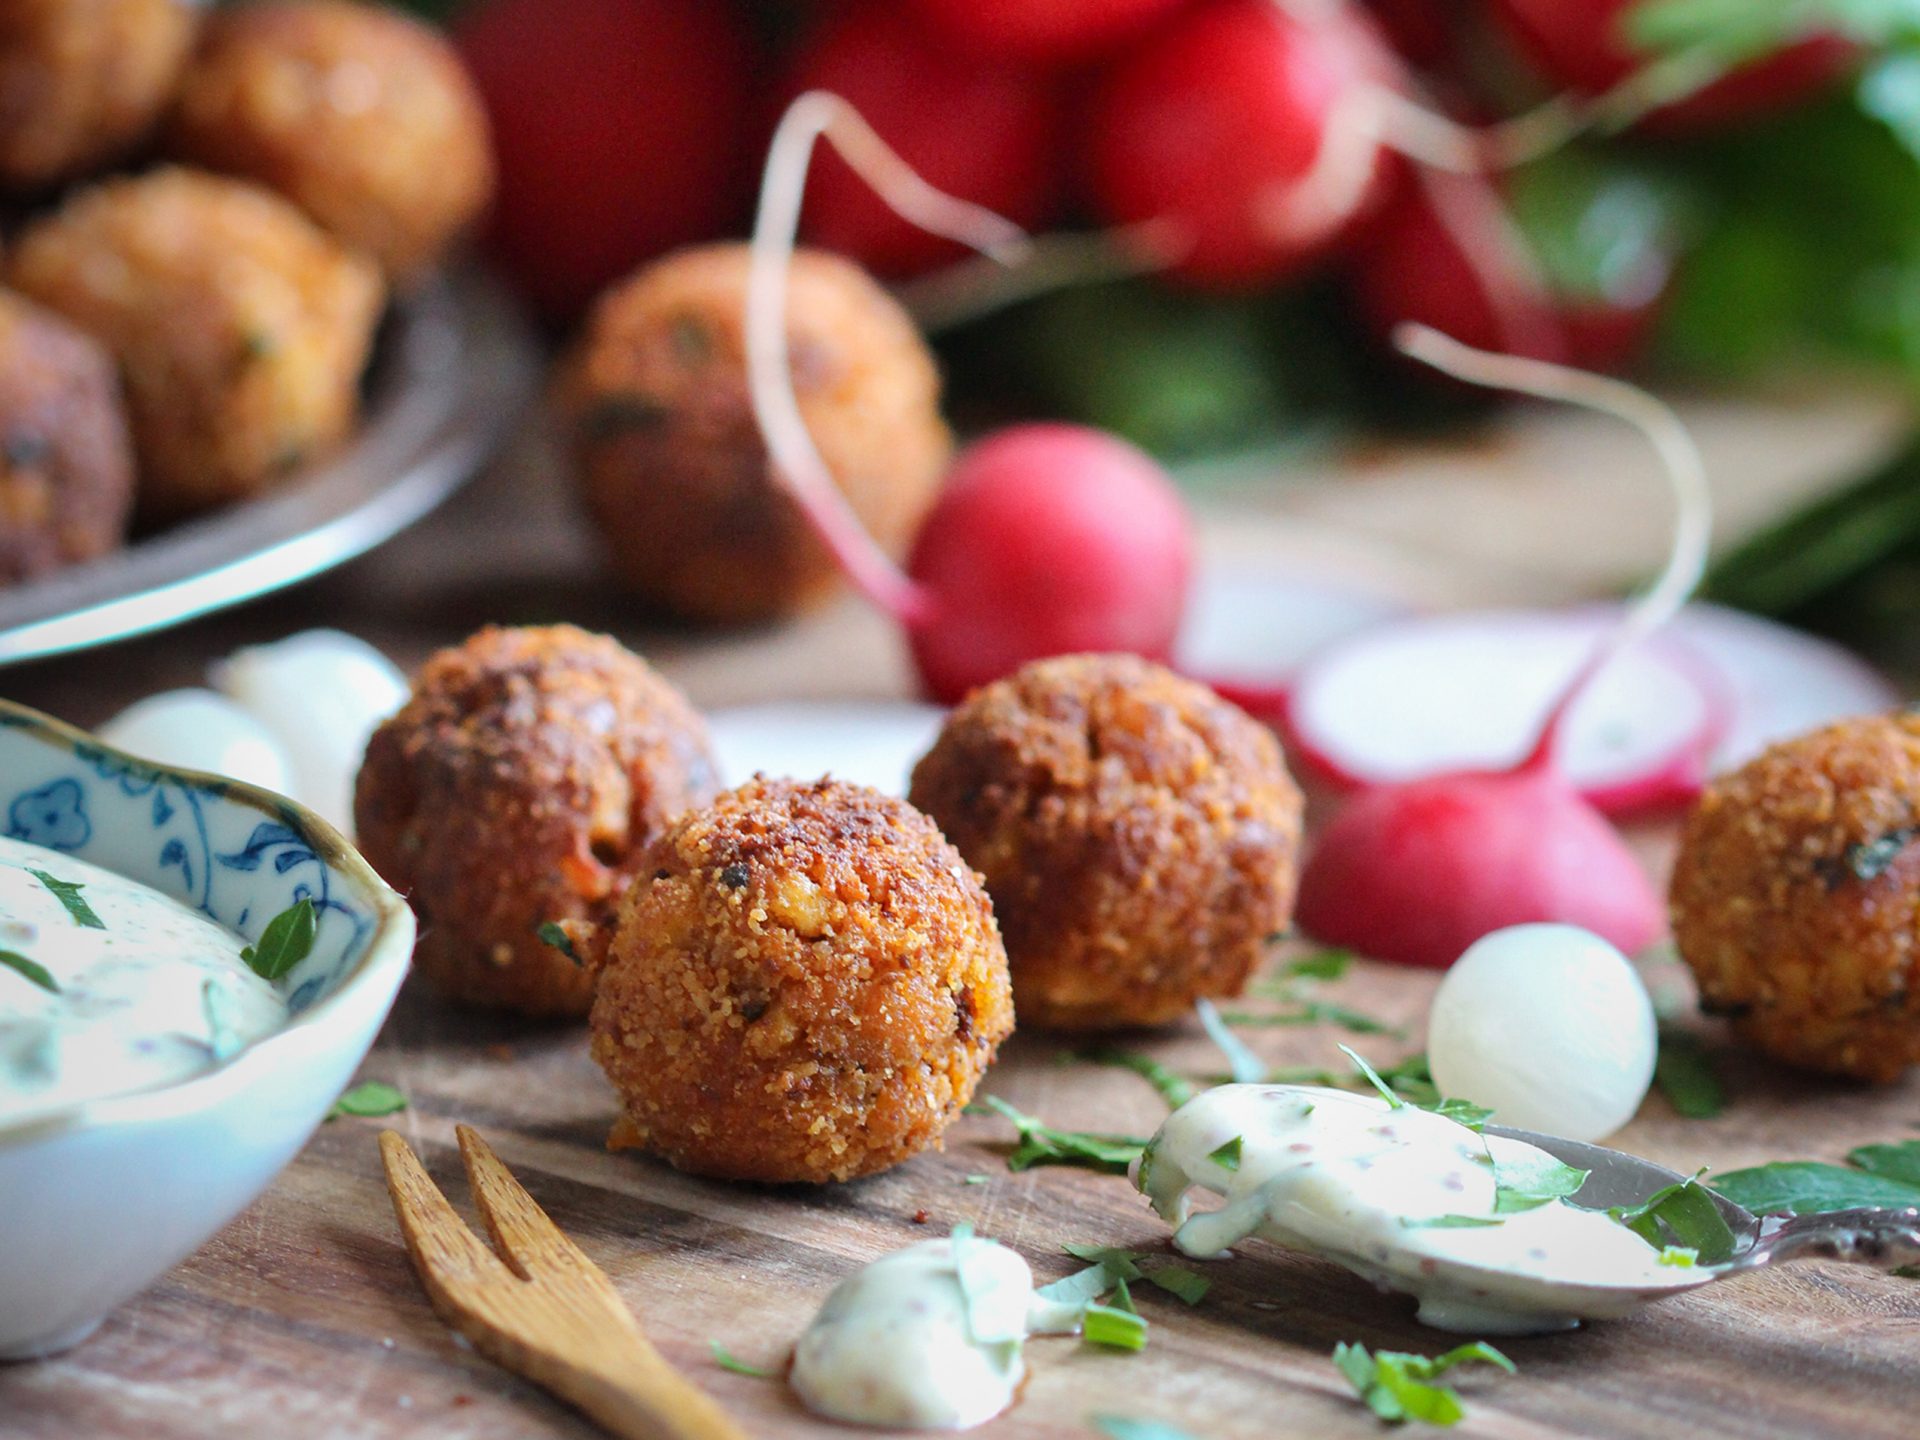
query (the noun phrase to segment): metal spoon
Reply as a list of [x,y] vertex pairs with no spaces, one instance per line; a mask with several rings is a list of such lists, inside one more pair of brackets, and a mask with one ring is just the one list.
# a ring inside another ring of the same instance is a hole
[[[1674,1268],[1666,1284],[1606,1285],[1571,1283],[1452,1260],[1430,1261],[1422,1291],[1421,1320],[1442,1328],[1508,1334],[1570,1328],[1582,1319],[1616,1318],[1646,1304],[1777,1263],[1804,1258],[1840,1260],[1887,1270],[1920,1263],[1920,1207],[1851,1209],[1810,1215],[1759,1217],[1708,1188],[1705,1192],[1735,1235],[1733,1255],[1720,1263]],[[1571,1203],[1593,1209],[1637,1205],[1686,1177],[1653,1162],[1607,1148],[1506,1127],[1488,1126],[1484,1133],[1533,1145],[1567,1164],[1591,1172]],[[1381,1282],[1403,1288],[1394,1278],[1370,1266]]]

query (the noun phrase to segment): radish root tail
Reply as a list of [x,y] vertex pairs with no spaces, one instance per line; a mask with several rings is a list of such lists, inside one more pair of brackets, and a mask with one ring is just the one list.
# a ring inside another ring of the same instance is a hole
[[849,102],[826,91],[810,91],[798,97],[785,112],[772,140],[762,180],[750,255],[745,322],[745,340],[749,393],[754,415],[774,469],[852,582],[875,603],[909,625],[925,618],[930,600],[871,538],[833,479],[806,426],[794,388],[786,331],[789,270],[795,248],[806,178],[815,144],[823,136],[892,210],[920,228],[976,249],[1005,265],[1023,260],[1032,246],[1025,232],[1002,216],[930,186],[872,129]]
[[1712,504],[1703,458],[1690,432],[1671,407],[1645,390],[1618,380],[1543,361],[1485,352],[1424,326],[1404,323],[1394,332],[1394,343],[1403,353],[1460,381],[1579,406],[1617,419],[1636,428],[1648,441],[1660,462],[1674,498],[1676,518],[1666,563],[1657,578],[1580,666],[1551,709],[1534,750],[1521,768],[1548,764],[1569,708],[1608,661],[1668,621],[1696,590],[1705,572],[1711,536]]

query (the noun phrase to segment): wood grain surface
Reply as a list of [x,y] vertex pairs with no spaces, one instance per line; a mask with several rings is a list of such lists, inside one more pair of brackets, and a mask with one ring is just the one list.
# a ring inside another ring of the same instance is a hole
[[[389,1121],[345,1119],[323,1126],[291,1168],[235,1223],[64,1357],[0,1369],[0,1436],[156,1440],[196,1437],[588,1437],[590,1424],[472,1353],[434,1316],[402,1249],[382,1177],[375,1136],[388,1123],[406,1135],[455,1205],[471,1216],[452,1127],[474,1124],[548,1212],[612,1278],[658,1344],[758,1436],[846,1435],[802,1413],[783,1385],[724,1372],[708,1359],[711,1339],[752,1363],[777,1364],[828,1289],[863,1260],[963,1221],[1020,1249],[1043,1280],[1077,1268],[1058,1248],[1069,1241],[1165,1250],[1167,1232],[1123,1179],[1064,1169],[1007,1172],[1008,1126],[993,1117],[961,1120],[946,1149],[864,1182],[816,1190],[707,1183],[602,1146],[615,1104],[578,1031],[453,1012],[408,989],[361,1074],[400,1085],[411,1108]],[[482,623],[569,619],[620,633],[708,705],[791,696],[902,694],[907,674],[887,628],[850,602],[780,630],[714,637],[646,630],[602,584],[535,429],[512,457],[426,526],[338,574],[236,614],[112,650],[0,673],[0,693],[93,724],[146,690],[189,682],[231,646],[322,623],[362,632],[406,664]],[[1920,1432],[1920,1283],[1808,1263],[1714,1287],[1619,1321],[1560,1336],[1504,1342],[1520,1375],[1464,1374],[1467,1436],[1900,1437]],[[1621,498],[1633,452],[1596,433],[1545,439],[1529,421],[1454,448],[1369,458],[1332,485],[1221,491],[1208,550],[1366,578],[1429,605],[1591,591],[1646,568],[1659,541],[1642,505]],[[1156,1418],[1208,1437],[1346,1437],[1381,1433],[1327,1360],[1336,1341],[1433,1352],[1447,1340],[1412,1323],[1410,1301],[1377,1294],[1341,1270],[1252,1243],[1239,1258],[1201,1265],[1214,1287],[1197,1309],[1141,1286],[1153,1339],[1142,1355],[1100,1352],[1069,1339],[1034,1340],[1023,1400],[983,1434],[1012,1438],[1085,1435],[1094,1412]],[[1615,1143],[1684,1170],[1796,1157],[1837,1160],[1851,1144],[1909,1138],[1920,1124],[1920,1080],[1875,1092],[1773,1072],[1702,1029],[1722,1058],[1733,1104],[1715,1120],[1681,1120],[1656,1097]],[[1061,1125],[1148,1134],[1166,1109],[1142,1080],[1062,1059],[1062,1045],[1023,1033],[1008,1046],[984,1088]],[[1794,412],[1749,407],[1748,422],[1781,426],[1762,447],[1738,424],[1741,462],[1716,467],[1746,524],[1802,494],[1850,447],[1866,454],[1892,412],[1861,414],[1843,435],[1809,423],[1793,445]],[[1408,1027],[1409,1037],[1354,1042],[1376,1061],[1414,1050],[1433,975],[1365,965],[1325,993]],[[1337,1063],[1336,1030],[1250,1030],[1247,1040],[1274,1063]],[[1200,1075],[1220,1069],[1218,1054],[1192,1027],[1124,1042]],[[1526,473],[1553,501],[1529,493],[1520,528],[1493,545],[1482,528]],[[1663,865],[1668,836],[1655,826],[1638,835],[1652,865]],[[1541,443],[1559,458],[1547,472],[1519,458]],[[1665,966],[1655,988],[1685,994],[1684,976]]]

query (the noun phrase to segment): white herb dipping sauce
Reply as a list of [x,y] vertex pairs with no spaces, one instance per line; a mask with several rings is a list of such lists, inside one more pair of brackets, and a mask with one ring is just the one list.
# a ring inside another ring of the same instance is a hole
[[960,1236],[912,1245],[876,1260],[838,1285],[797,1344],[790,1379],[806,1407],[828,1418],[872,1425],[932,1429],[964,1429],[988,1421],[1010,1405],[1026,1372],[1021,1352],[1031,1307],[1046,1307],[1033,1296],[1031,1270],[1018,1254],[992,1241]]
[[[197,1074],[286,1022],[286,1001],[239,957],[245,942],[232,932],[150,888],[61,853],[0,837],[0,949],[46,970],[59,991],[51,992],[6,961],[0,961],[0,1124],[73,1103],[143,1089]],[[73,910],[35,873],[80,887]],[[99,920],[96,928],[74,912],[83,909]]]
[[[1496,1215],[1495,1163],[1555,1162],[1536,1147],[1503,1137],[1481,1136],[1460,1123],[1409,1105],[1391,1107],[1381,1098],[1307,1086],[1236,1084],[1207,1090],[1166,1120],[1136,1168],[1135,1182],[1176,1230],[1174,1243],[1189,1256],[1211,1257],[1252,1236],[1328,1258],[1383,1286],[1418,1297],[1420,1321],[1445,1330],[1512,1335],[1570,1328],[1587,1316],[1620,1313],[1619,1298],[1646,1290],[1671,1293],[1676,1272],[1655,1248],[1606,1214],[1551,1200],[1532,1209]],[[1222,1209],[1193,1215],[1188,1192],[1196,1185],[1224,1197]],[[1557,1286],[1588,1287],[1559,1294]]]

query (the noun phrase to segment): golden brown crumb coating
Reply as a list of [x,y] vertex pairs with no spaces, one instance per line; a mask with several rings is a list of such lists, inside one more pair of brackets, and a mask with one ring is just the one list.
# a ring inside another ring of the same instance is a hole
[[0,185],[19,190],[39,189],[86,173],[139,143],[173,95],[198,23],[198,5],[191,0],[6,0],[0,7]]
[[98,338],[116,355],[125,387],[139,465],[138,509],[145,518],[169,519],[253,495],[334,448],[351,429],[358,410],[358,385],[384,298],[384,285],[371,262],[349,253],[282,198],[242,181],[181,169],[167,169],[92,186],[27,228],[8,259],[12,284]]
[[808,783],[757,779],[678,821],[653,847],[614,929],[592,1013],[592,1049],[625,1106],[614,1142],[638,1144],[695,1174],[769,1182],[844,1180],[887,1168],[940,1141],[1013,1026],[1007,964],[989,901],[977,878],[927,818],[897,799],[831,780]]
[[607,922],[642,863],[642,852],[672,819],[715,792],[715,768],[703,721],[677,690],[616,641],[565,625],[544,628],[486,629],[429,659],[416,681],[411,701],[374,733],[356,787],[355,816],[360,849],[385,879],[408,896],[421,924],[415,967],[439,991],[462,1002],[539,1015],[585,1015],[593,994],[590,972],[539,936],[543,924]]
[[1908,714],[1847,720],[1775,746],[1710,786],[1685,824],[1669,892],[1675,945],[1697,979],[1704,1011],[1729,1016],[1738,1035],[1761,1052],[1795,1066],[1885,1084],[1920,1060],[1920,783],[1920,716]]
[[1079,655],[1039,661],[968,696],[914,771],[910,794],[985,878],[1005,938],[1022,1022],[1073,1031],[1166,1023],[1187,1014],[1197,998],[1237,995],[1260,960],[1265,942],[1288,926],[1297,875],[1303,803],[1271,732],[1205,687],[1132,655]]
[[131,508],[134,485],[131,447],[113,361],[98,344],[56,316],[15,295],[0,290],[0,586],[103,555],[122,543]]
[[[584,502],[623,582],[650,605],[693,621],[746,622],[785,615],[823,596],[837,584],[837,568],[771,470],[748,400],[743,335],[749,249],[738,243],[679,251],[645,267],[599,299],[556,384],[556,402]],[[951,437],[939,413],[939,379],[931,354],[905,311],[858,267],[834,255],[802,250],[790,272],[789,345],[800,410],[823,459],[864,526],[887,550],[902,553],[932,500],[950,454]]]
[[395,280],[410,280],[437,263],[455,237],[478,217],[493,193],[494,165],[485,112],[476,90],[450,43],[423,23],[384,7],[344,0],[273,0],[220,10],[209,20],[197,54],[186,70],[166,141],[170,153],[192,163],[253,179],[291,199],[340,240],[373,256]]

